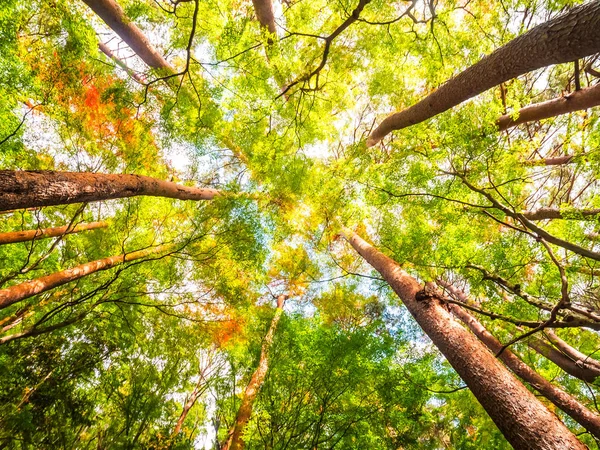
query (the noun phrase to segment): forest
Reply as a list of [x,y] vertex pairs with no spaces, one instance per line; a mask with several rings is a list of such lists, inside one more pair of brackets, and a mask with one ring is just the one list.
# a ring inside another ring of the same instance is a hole
[[426,449],[600,449],[600,0],[2,0],[0,10],[0,450],[59,449]]

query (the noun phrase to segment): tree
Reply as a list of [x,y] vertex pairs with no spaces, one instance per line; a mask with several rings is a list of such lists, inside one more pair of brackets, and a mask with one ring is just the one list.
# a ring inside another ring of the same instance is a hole
[[475,65],[465,70],[415,105],[405,110],[389,116],[377,127],[369,137],[367,146],[373,146],[392,131],[416,124],[443,112],[488,89],[522,74],[548,65],[569,62],[595,53],[600,50],[600,36],[596,33],[597,25],[600,20],[600,7],[595,1],[572,9],[558,17],[531,30],[490,54]]
[[93,223],[79,224],[72,226],[65,226],[31,230],[2,233],[0,233],[0,245],[14,243],[30,241],[37,239],[43,239],[60,236],[67,234],[75,233],[83,231],[105,228],[109,225],[105,222],[91,222]]

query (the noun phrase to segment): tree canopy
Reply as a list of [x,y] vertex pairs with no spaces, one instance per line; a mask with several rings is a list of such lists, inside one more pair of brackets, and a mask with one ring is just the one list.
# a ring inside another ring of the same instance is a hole
[[[572,439],[568,445],[539,439],[539,448],[597,448],[600,444],[600,414],[596,396],[600,387],[600,113],[600,2],[596,0],[418,0],[387,2],[379,0],[141,0],[4,1],[0,6],[0,285],[0,448],[349,449],[529,448],[490,411],[484,368],[522,390],[519,400],[548,417]],[[463,344],[452,346],[452,336],[468,336]]]

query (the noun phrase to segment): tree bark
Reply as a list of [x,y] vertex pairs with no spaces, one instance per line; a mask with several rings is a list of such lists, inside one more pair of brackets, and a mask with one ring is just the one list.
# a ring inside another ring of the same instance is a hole
[[173,68],[151,45],[146,37],[137,26],[130,21],[125,15],[121,7],[113,0],[83,0],[125,43],[149,66],[156,69],[165,69],[172,72]]
[[500,132],[509,128],[523,123],[545,119],[568,113],[593,107],[600,105],[600,83],[592,87],[589,87],[569,94],[562,97],[524,107],[518,111],[517,119],[513,119],[513,114],[507,114],[500,117],[497,122]]
[[163,252],[173,247],[169,245],[163,245],[120,255],[110,257],[82,264],[70,269],[65,270],[16,285],[4,289],[0,289],[0,309],[3,309],[11,305],[38,294],[45,292],[54,288],[79,279],[96,272],[109,269],[118,265]]
[[[532,369],[507,348],[498,356],[515,374],[528,383],[550,401],[576,421],[597,438],[600,438],[600,416],[592,412],[577,400],[567,393],[553,385],[547,380]],[[471,330],[492,352],[497,353],[503,346],[494,336],[489,333],[481,323],[459,305],[449,304],[450,310],[471,329]],[[533,444],[530,448],[538,448]]]
[[556,208],[550,208],[544,207],[534,211],[525,211],[520,214],[529,220],[536,220],[563,219],[591,220],[595,220],[598,215],[600,215],[600,209],[577,209],[569,210],[566,214],[558,209]]
[[277,299],[277,308],[267,333],[262,344],[260,357],[258,366],[245,390],[241,405],[236,416],[235,423],[230,431],[229,438],[223,446],[221,450],[243,450],[245,445],[242,436],[244,430],[251,417],[254,402],[263,383],[267,373],[269,364],[268,355],[278,323],[283,313],[283,308],[287,295],[280,295]]
[[422,122],[455,106],[501,83],[518,76],[545,66],[573,61],[600,51],[600,2],[596,0],[574,8],[552,20],[537,26],[498,49],[444,84],[438,89],[413,106],[389,116],[375,129],[367,141],[367,146],[371,147],[392,131],[400,129]]
[[83,231],[98,229],[107,227],[107,222],[93,222],[69,227],[70,226],[53,227],[44,229],[40,229],[20,231],[0,233],[0,245],[23,242],[60,236],[68,234],[77,233]]
[[568,374],[584,381],[593,383],[600,374],[600,368],[597,368],[582,364],[578,364],[579,361],[575,361],[557,349],[538,338],[532,338],[527,342],[528,346],[555,364]]
[[564,165],[569,164],[575,162],[576,156],[574,155],[565,155],[563,156],[554,157],[548,158],[540,159],[525,161],[524,164],[531,166],[547,166]]
[[183,200],[210,200],[220,193],[216,190],[188,187],[146,176],[125,174],[110,174],[44,171],[18,171],[0,170],[0,211],[12,209],[66,204],[104,200],[137,196],[154,196],[171,198]]
[[[270,0],[252,0],[252,1],[257,18],[262,28],[269,32],[272,35],[276,35],[276,26],[274,17],[272,1]],[[268,43],[272,45],[273,41],[271,38]]]
[[427,285],[424,290],[417,281],[402,269],[398,264],[366,242],[355,233],[345,230],[342,233],[351,246],[374,268],[382,275],[405,305],[416,321],[454,368],[464,381],[512,446],[516,449],[584,449],[585,447],[566,427],[556,416],[552,413],[490,353],[488,349],[471,334],[456,322],[445,307],[437,297],[442,297]]
[[556,335],[554,331],[550,330],[545,330],[545,333],[549,340],[562,352],[574,361],[578,366],[586,368],[586,367],[594,370],[600,372],[600,362],[580,352]]

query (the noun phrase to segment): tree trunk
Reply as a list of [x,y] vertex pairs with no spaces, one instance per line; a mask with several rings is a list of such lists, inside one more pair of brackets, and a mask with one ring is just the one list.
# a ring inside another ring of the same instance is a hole
[[552,343],[566,355],[574,361],[578,366],[592,369],[596,371],[600,371],[600,362],[580,352],[564,341],[551,330],[545,330],[545,334]]
[[0,245],[23,242],[60,236],[79,232],[107,227],[107,222],[91,222],[93,223],[81,224],[74,226],[65,226],[31,230],[0,233]]
[[156,69],[165,69],[171,72],[174,70],[167,61],[151,45],[146,37],[137,26],[130,21],[125,15],[121,7],[113,0],[83,0],[124,42],[149,66]]
[[188,187],[146,176],[125,174],[109,174],[44,171],[18,171],[0,170],[0,211],[19,208],[56,205],[95,201],[138,196],[154,196],[171,198],[183,200],[210,200],[220,193],[216,190]]
[[241,405],[236,416],[235,423],[230,431],[229,438],[223,446],[221,450],[242,450],[245,445],[242,435],[246,425],[250,419],[254,402],[263,383],[267,373],[269,364],[268,355],[278,323],[283,313],[283,308],[287,295],[280,295],[277,299],[277,308],[267,333],[262,344],[260,357],[258,366],[245,390]]
[[575,162],[576,155],[567,155],[563,156],[532,160],[523,162],[525,165],[534,166],[547,166],[564,165],[569,164]]
[[568,113],[593,107],[600,105],[600,83],[594,86],[583,89],[555,99],[527,106],[519,110],[517,118],[513,119],[514,114],[507,114],[500,117],[497,122],[500,132],[509,128],[523,123],[545,119]]
[[[514,373],[533,387],[546,398],[580,424],[594,436],[600,439],[600,416],[592,412],[577,400],[564,391],[553,385],[547,380],[532,369],[513,353],[507,349],[501,353],[499,357]],[[468,326],[471,330],[492,352],[497,353],[503,346],[494,336],[489,333],[481,323],[459,305],[449,304],[450,310]],[[533,444],[530,448],[538,448]]]
[[389,116],[375,129],[367,141],[367,147],[373,146],[389,133],[424,121],[453,107],[501,83],[523,74],[549,65],[570,62],[600,51],[600,1],[592,1],[586,4],[573,8],[552,20],[537,26],[498,49],[444,84],[438,89],[413,106]]
[[439,295],[428,284],[424,290],[417,281],[403,270],[398,264],[366,242],[355,233],[345,230],[341,233],[357,252],[382,275],[405,305],[416,321],[454,368],[464,381],[512,446],[516,449],[582,449],[587,448],[566,427],[555,415],[545,408],[543,404],[496,359],[483,344],[454,320],[439,299]]
[[[276,26],[274,17],[272,1],[270,0],[252,0],[252,1],[257,18],[262,28],[269,32],[272,35],[276,35]],[[269,44],[273,43],[273,39],[269,39]]]
[[204,377],[200,377],[200,378],[194,389],[185,404],[181,414],[177,422],[173,432],[174,436],[178,435],[181,431],[184,422],[189,412],[194,405],[197,399],[203,391],[202,387],[205,383]]
[[600,368],[593,367],[579,364],[557,349],[538,338],[532,338],[527,342],[528,346],[555,364],[568,374],[584,381],[593,383],[600,374]]
[[566,219],[586,220],[595,220],[600,213],[600,209],[575,209],[569,210],[566,214],[555,208],[544,207],[534,211],[525,211],[521,213],[525,218],[532,220]]
[[110,257],[82,264],[70,269],[65,270],[16,285],[4,289],[0,289],[0,310],[18,302],[33,296],[44,292],[99,271],[106,270],[121,264],[166,251],[173,247],[170,245],[163,245],[120,255]]

